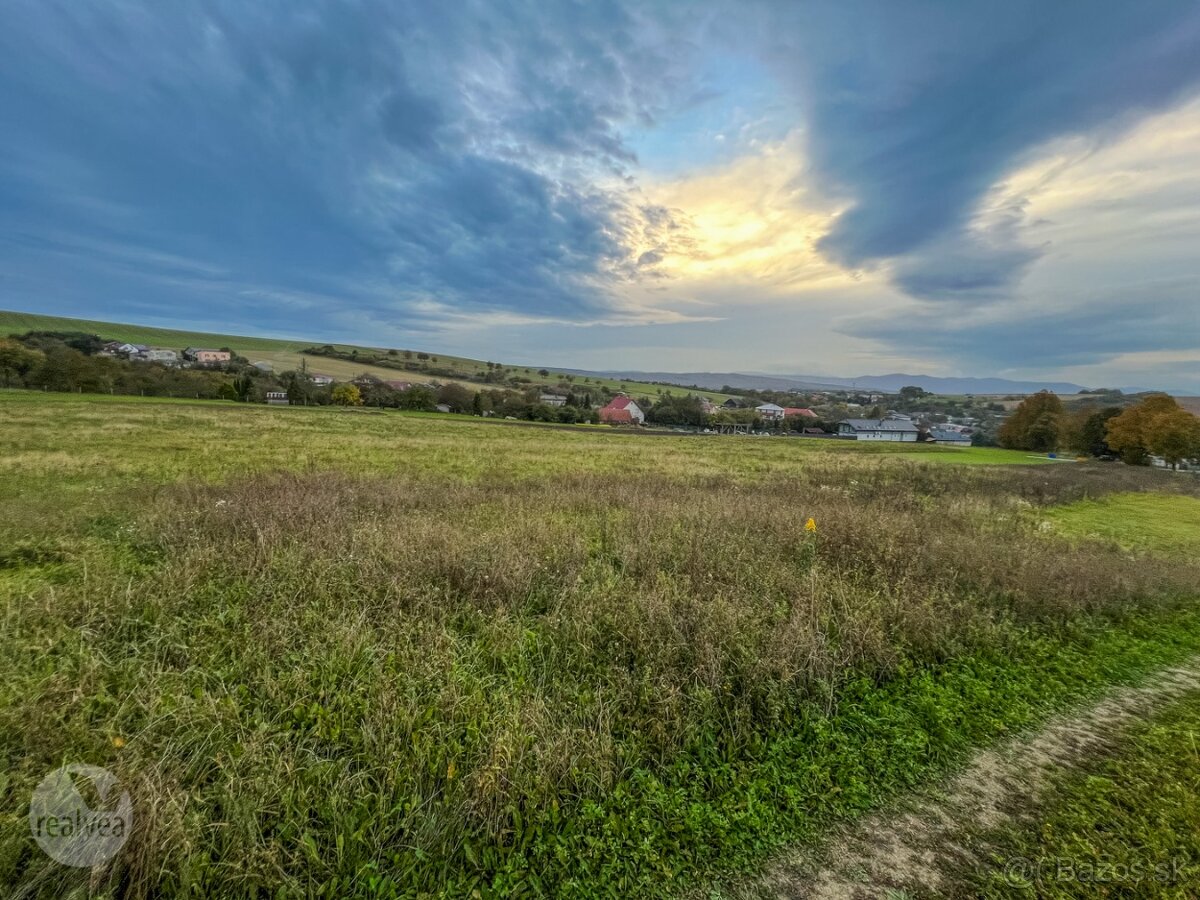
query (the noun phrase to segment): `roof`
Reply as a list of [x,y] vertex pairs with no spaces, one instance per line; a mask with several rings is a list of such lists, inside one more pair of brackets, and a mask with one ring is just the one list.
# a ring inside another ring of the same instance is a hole
[[816,418],[817,416],[815,412],[808,408],[785,407],[783,410],[785,416],[803,416]]
[[614,410],[621,410],[626,409],[631,405],[636,406],[632,398],[624,395],[619,395],[607,404],[603,409]]
[[848,419],[840,421],[838,425],[848,425],[853,431],[883,431],[906,432],[917,432],[918,428],[909,420],[881,419]]
[[767,412],[784,412],[784,408],[773,403],[765,403],[756,407],[756,410]]
[[935,441],[953,441],[958,442],[971,443],[971,437],[961,432],[947,429],[935,428],[930,429],[930,437]]

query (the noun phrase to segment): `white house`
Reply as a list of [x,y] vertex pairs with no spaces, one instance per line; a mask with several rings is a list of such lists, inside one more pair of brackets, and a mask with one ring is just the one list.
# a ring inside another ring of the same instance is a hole
[[785,409],[773,403],[766,403],[756,407],[756,410],[763,419],[771,421],[775,421],[782,420],[785,416]]
[[916,442],[918,437],[918,428],[912,421],[901,419],[846,419],[838,423],[838,432],[840,436],[866,441],[889,441]]
[[314,385],[323,386],[331,385],[334,381],[333,376],[323,374],[313,373],[308,376],[310,380]]
[[562,395],[551,393],[541,393],[539,400],[540,403],[553,407],[562,407],[566,405],[567,397]]

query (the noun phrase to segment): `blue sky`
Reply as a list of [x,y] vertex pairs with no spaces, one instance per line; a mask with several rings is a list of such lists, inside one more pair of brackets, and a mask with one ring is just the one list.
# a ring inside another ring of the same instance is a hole
[[501,2],[442,5],[354,0],[285,3],[8,0],[0,30],[0,307],[221,331],[405,346],[522,362],[597,368],[1005,375],[1200,391],[1200,10],[1191,2],[887,2],[745,3]]

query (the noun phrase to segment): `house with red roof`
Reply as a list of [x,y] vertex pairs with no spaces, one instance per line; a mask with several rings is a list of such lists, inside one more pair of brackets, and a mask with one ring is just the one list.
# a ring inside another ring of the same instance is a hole
[[643,424],[645,420],[645,414],[632,398],[624,395],[618,395],[608,404],[599,410],[600,422],[608,424]]
[[804,408],[786,407],[783,411],[784,418],[796,416],[801,416],[811,418],[817,418],[817,414],[809,408]]

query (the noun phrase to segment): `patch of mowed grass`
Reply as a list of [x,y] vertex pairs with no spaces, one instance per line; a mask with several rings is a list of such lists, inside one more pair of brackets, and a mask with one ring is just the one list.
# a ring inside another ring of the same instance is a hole
[[[923,465],[881,452],[791,450],[802,442],[630,437],[350,411],[27,400],[0,424],[0,495],[11,502],[0,536],[19,548],[1,571],[0,757],[8,777],[0,843],[0,881],[46,897],[87,885],[118,896],[661,896],[750,865],[783,842],[808,838],[1075,696],[1200,650],[1200,574],[1186,559],[1136,570],[1111,546],[1068,547],[1036,530],[1028,507],[1159,485],[1151,472],[1081,466],[1000,469]],[[66,760],[109,766],[136,795],[134,835],[113,867],[90,875],[54,868],[31,843],[21,809],[37,780]]]
[[1193,694],[1170,705],[1149,722],[1135,727],[1114,753],[1085,761],[1083,765],[1058,776],[1034,809],[1014,810],[1014,821],[974,837],[990,848],[990,865],[956,872],[959,893],[984,898],[1034,897],[1051,899],[1096,897],[1179,898],[1200,896],[1200,695]]
[[1111,541],[1125,548],[1177,554],[1200,555],[1200,500],[1193,496],[1150,493],[1114,493],[1100,498],[1083,500],[1045,510],[1043,515],[1059,533],[1074,537]]

